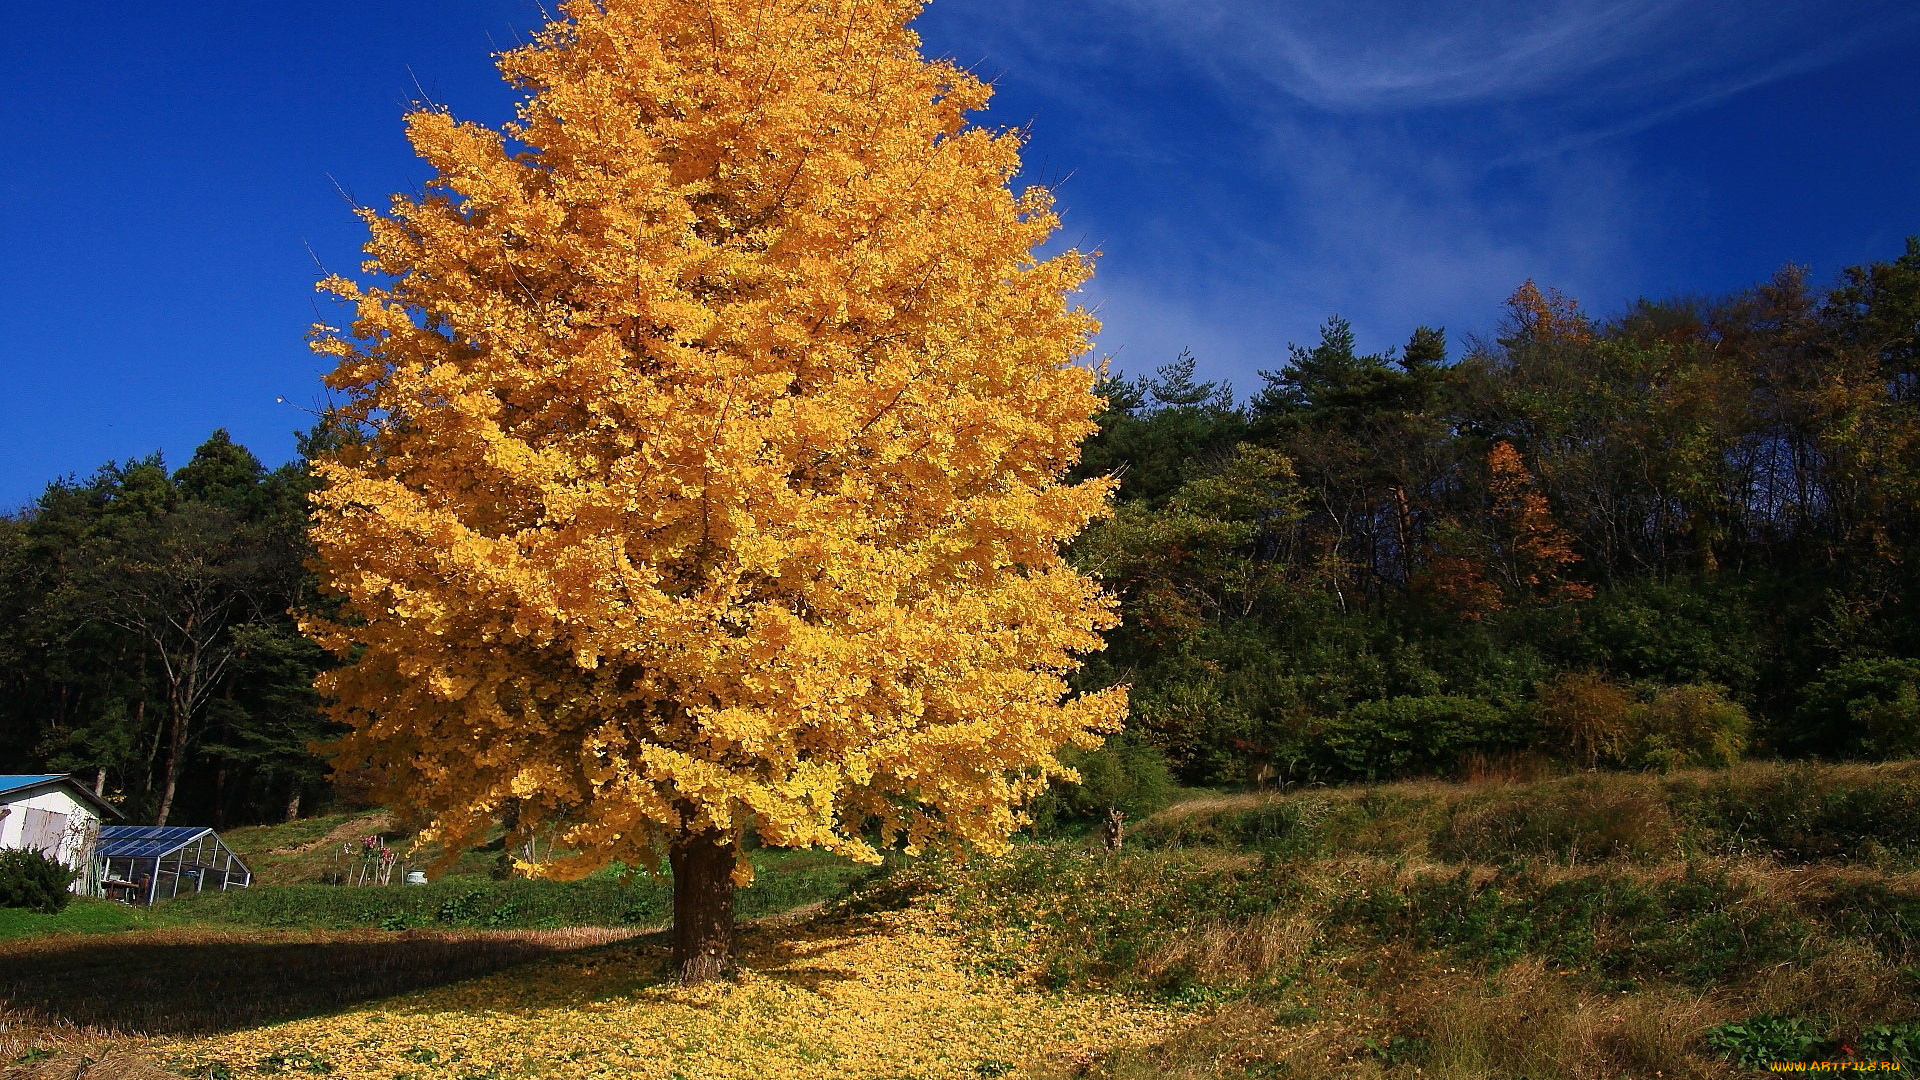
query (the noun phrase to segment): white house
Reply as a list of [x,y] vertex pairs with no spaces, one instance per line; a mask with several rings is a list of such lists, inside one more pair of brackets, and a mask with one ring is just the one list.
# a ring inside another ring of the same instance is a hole
[[119,811],[67,774],[39,774],[31,775],[0,775],[0,848],[22,848],[43,852],[82,872],[72,890],[83,895],[97,894],[99,887],[94,849],[102,822],[121,818]]

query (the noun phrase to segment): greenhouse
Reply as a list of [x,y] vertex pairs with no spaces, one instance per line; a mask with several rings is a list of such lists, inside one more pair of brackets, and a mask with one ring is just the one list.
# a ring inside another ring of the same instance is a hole
[[102,826],[94,853],[101,870],[101,888],[107,897],[145,904],[191,892],[246,887],[251,884],[251,872],[211,828],[185,826]]

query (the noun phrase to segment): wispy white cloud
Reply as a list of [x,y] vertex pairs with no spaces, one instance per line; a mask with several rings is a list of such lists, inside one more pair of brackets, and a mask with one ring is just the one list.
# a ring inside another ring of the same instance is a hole
[[1639,108],[1655,115],[1829,63],[1920,19],[1920,8],[1892,0],[1432,0],[1336,0],[1320,3],[1275,3],[1270,0],[1099,0],[1120,18],[1107,22],[1184,51],[1193,62],[1241,89],[1263,84],[1304,103],[1333,111],[1359,112],[1492,104],[1556,104],[1598,115]]
[[[1651,174],[1622,136],[1800,72],[1821,68],[1920,27],[1920,5],[1903,0],[1054,0],[934,0],[933,43],[990,78],[1004,73],[1012,106],[1041,112],[1028,175],[1045,183],[1081,169],[1062,190],[1070,230],[1107,253],[1092,290],[1107,326],[1101,342],[1129,372],[1149,370],[1190,345],[1206,370],[1251,388],[1254,369],[1279,364],[1288,341],[1308,341],[1329,312],[1351,317],[1367,349],[1397,344],[1417,324],[1447,324],[1456,335],[1489,327],[1503,298],[1526,277],[1556,285],[1606,311],[1648,287],[1666,250],[1652,240],[1686,232],[1691,198]],[[1003,106],[991,115],[997,123],[1023,123],[1028,117]]]
[[1192,346],[1204,369],[1250,388],[1256,370],[1280,365],[1288,342],[1309,342],[1324,317],[1337,313],[1353,320],[1364,348],[1378,350],[1402,343],[1415,325],[1447,325],[1456,340],[1489,327],[1503,298],[1530,277],[1610,307],[1625,298],[1607,293],[1617,280],[1639,276],[1634,236],[1662,211],[1660,197],[1634,189],[1629,161],[1600,147],[1577,157],[1511,168],[1491,182],[1473,166],[1430,151],[1424,143],[1369,129],[1353,133],[1323,122],[1298,121],[1268,132],[1262,169],[1269,185],[1271,213],[1250,219],[1201,195],[1186,204],[1178,225],[1132,221],[1104,229],[1105,260],[1091,290],[1107,326],[1101,341],[1129,371],[1145,371]]

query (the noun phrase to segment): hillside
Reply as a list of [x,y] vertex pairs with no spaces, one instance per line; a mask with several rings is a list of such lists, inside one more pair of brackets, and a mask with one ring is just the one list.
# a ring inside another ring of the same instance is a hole
[[1920,770],[1909,764],[1827,767],[1751,764],[1723,772],[1579,775],[1535,783],[1411,783],[1207,799],[1178,805],[1146,822],[1120,856],[1039,844],[960,876],[952,900],[975,945],[1044,985],[1207,1006],[1205,1022],[1147,1054],[1121,1054],[1095,1072],[1109,1077],[1444,1076],[1465,1078],[1712,1077],[1740,1075],[1773,1060],[1900,1060],[1920,1065]]
[[[1190,798],[1138,824],[1119,854],[1082,840],[1025,841],[1004,857],[908,862],[821,906],[814,872],[775,858],[762,873],[762,916],[744,933],[742,970],[722,986],[685,991],[667,979],[664,941],[638,924],[604,930],[488,929],[490,908],[404,930],[351,929],[299,930],[240,925],[310,896],[318,905],[298,925],[322,927],[352,904],[408,903],[439,888],[550,890],[548,913],[612,885],[452,880],[425,889],[268,886],[251,891],[248,910],[172,904],[169,918],[221,917],[221,928],[146,929],[106,939],[52,938],[6,945],[11,1016],[43,1045],[96,1055],[125,1046],[190,1076],[231,1078],[308,1072],[371,1080],[547,1076],[968,1078],[1457,1078],[1463,1080],[1740,1077],[1775,1061],[1920,1061],[1920,762],[1843,766],[1762,764],[1665,774],[1587,773],[1523,782],[1418,782]],[[291,829],[321,836],[338,827],[321,821]],[[166,994],[184,973],[195,993]]]

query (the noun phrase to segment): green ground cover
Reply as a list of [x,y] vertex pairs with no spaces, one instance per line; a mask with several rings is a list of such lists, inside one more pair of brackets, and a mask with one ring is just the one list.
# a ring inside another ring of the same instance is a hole
[[49,915],[13,908],[0,908],[0,942],[64,934],[98,934],[150,929],[179,925],[184,920],[163,909],[149,910],[113,901],[74,899],[61,913]]
[[[286,928],[407,930],[455,927],[499,929],[555,929],[565,927],[654,927],[670,920],[671,884],[640,870],[629,876],[609,870],[581,881],[561,882],[515,878],[496,880],[480,875],[449,876],[421,886],[272,885],[184,897],[157,905],[156,910],[181,920]],[[842,859],[807,852],[756,851],[756,882],[738,893],[738,915],[751,918],[838,897],[871,872]]]
[[1920,765],[1844,766],[1754,764],[1672,774],[1592,773],[1524,783],[1406,783],[1187,800],[1140,824],[1121,854],[1070,841],[1027,843],[1005,858],[907,870],[889,885],[902,896],[918,891],[952,907],[989,968],[1060,990],[1105,992],[1207,1007],[1207,1021],[1147,1053],[1119,1054],[1090,1073],[1113,1078],[1364,1077],[1555,1078],[1744,1076],[1769,1061],[1878,1060],[1920,1065]]

